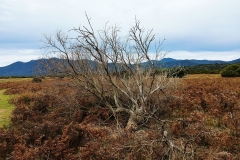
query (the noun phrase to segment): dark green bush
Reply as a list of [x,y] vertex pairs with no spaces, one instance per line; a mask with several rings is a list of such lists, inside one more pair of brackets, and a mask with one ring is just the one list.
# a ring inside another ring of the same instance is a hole
[[224,77],[238,77],[239,76],[238,72],[231,70],[225,70],[221,72],[221,76]]
[[33,83],[38,83],[42,82],[42,78],[38,77],[34,77],[32,80]]
[[240,65],[239,67],[236,71],[239,75],[240,77]]
[[240,77],[240,65],[238,64],[233,64],[227,67],[222,70],[221,75],[223,77]]
[[230,70],[235,70],[239,69],[240,65],[238,64],[233,64],[223,69]]
[[176,68],[170,69],[167,76],[168,78],[171,77],[176,77],[181,78],[185,76],[186,74],[186,70],[184,68],[178,67]]

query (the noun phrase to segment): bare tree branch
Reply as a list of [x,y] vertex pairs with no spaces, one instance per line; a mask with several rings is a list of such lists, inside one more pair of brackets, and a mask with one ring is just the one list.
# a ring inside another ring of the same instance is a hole
[[[164,41],[160,42],[161,41],[156,42],[156,36],[153,32],[153,29],[148,30],[140,26],[140,21],[136,19],[134,26],[130,28],[128,35],[124,37],[120,36],[121,29],[118,25],[108,26],[107,22],[103,29],[95,32],[91,24],[91,19],[86,15],[89,27],[82,27],[70,29],[78,36],[69,38],[60,31],[56,33],[55,38],[51,35],[44,35],[45,39],[45,48],[48,50],[47,54],[51,57],[56,57],[55,62],[48,65],[48,67],[52,73],[70,76],[76,80],[76,86],[90,93],[99,99],[115,113],[116,112],[124,111],[130,114],[130,117],[126,128],[131,129],[137,126],[137,122],[143,120],[143,115],[149,111],[149,101],[151,97],[155,92],[160,91],[166,96],[167,96],[164,90],[168,90],[175,83],[172,79],[167,77],[165,71],[160,75],[156,73],[159,68],[155,64],[159,57],[162,58],[167,53],[161,53],[161,47]],[[155,60],[150,55],[150,48],[155,41]]]

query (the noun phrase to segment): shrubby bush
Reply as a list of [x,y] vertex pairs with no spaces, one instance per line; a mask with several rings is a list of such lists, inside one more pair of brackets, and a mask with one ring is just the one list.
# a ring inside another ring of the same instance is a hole
[[239,75],[240,77],[240,64],[238,69],[236,69],[236,71]]
[[238,64],[233,64],[227,67],[222,70],[221,75],[223,77],[240,77],[240,65]]
[[231,70],[224,70],[223,72],[222,70],[221,76],[224,77],[238,77],[239,76],[238,72]]
[[38,83],[42,82],[42,78],[38,77],[34,77],[32,80],[33,83]]
[[170,71],[169,71],[167,76],[168,78],[171,77],[183,78],[186,74],[186,70],[185,69],[180,67],[175,67],[177,68],[170,69]]

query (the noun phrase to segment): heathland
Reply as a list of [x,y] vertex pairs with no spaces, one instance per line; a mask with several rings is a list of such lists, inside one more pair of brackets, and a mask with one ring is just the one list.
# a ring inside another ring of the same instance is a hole
[[5,101],[2,97],[13,95],[10,101],[11,106],[4,102],[5,107],[10,107],[15,106],[11,116],[11,120],[0,131],[0,159],[88,159],[238,159],[240,155],[240,78],[223,78],[217,74],[213,75],[209,74],[201,74],[197,75],[189,75],[180,79],[178,85],[173,87],[164,92],[172,96],[166,96],[159,92],[151,99],[151,105],[159,104],[157,105],[153,115],[146,117],[145,121],[140,123],[138,128],[133,131],[124,130],[129,114],[122,112],[114,116],[111,110],[102,104],[95,98],[74,86],[71,79],[67,78],[45,78],[41,82],[37,83],[27,80],[17,80],[0,81],[1,99]]

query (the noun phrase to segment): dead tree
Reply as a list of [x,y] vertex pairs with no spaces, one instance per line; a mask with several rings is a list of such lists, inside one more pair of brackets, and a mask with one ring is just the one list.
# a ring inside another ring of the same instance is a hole
[[[69,76],[75,79],[77,86],[98,98],[103,103],[112,110],[113,114],[123,111],[129,113],[129,118],[125,129],[133,129],[137,127],[137,123],[143,120],[145,115],[146,115],[150,112],[148,102],[151,96],[155,93],[161,91],[163,95],[176,81],[172,78],[167,78],[167,73],[157,74],[157,71],[156,60],[161,60],[166,53],[161,53],[161,47],[164,41],[156,41],[156,35],[151,32],[154,30],[147,30],[140,26],[140,21],[136,20],[134,26],[131,27],[126,37],[120,36],[121,28],[117,26],[108,26],[107,23],[102,30],[98,31],[94,30],[90,22],[90,18],[86,15],[89,27],[81,27],[70,30],[76,34],[76,37],[69,37],[58,30],[55,35],[45,35],[44,48],[48,51],[47,53],[48,57],[57,57],[57,59],[52,59],[54,63],[48,64],[48,67],[52,73],[59,75]],[[155,49],[150,55],[150,47]],[[125,73],[127,73],[127,79]]]

